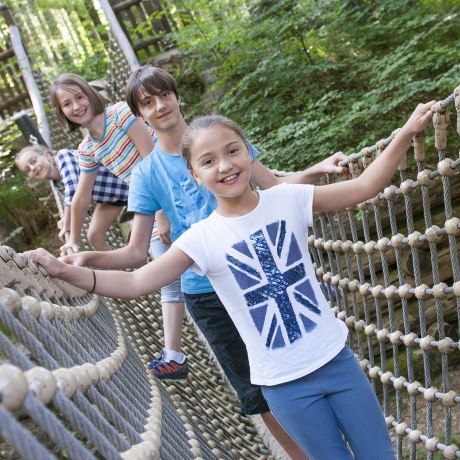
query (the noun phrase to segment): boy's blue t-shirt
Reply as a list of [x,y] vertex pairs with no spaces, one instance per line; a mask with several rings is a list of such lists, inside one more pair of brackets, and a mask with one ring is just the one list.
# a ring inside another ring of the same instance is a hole
[[[171,238],[173,242],[195,223],[209,216],[217,208],[217,203],[213,194],[194,180],[190,174],[185,161],[181,154],[169,154],[164,152],[156,145],[151,154],[139,162],[132,172],[129,190],[128,211],[151,215],[162,208],[171,223]],[[183,293],[194,294],[212,292],[213,288],[207,278],[196,274],[188,269],[181,277]],[[259,152],[249,143],[251,159],[255,159]]]

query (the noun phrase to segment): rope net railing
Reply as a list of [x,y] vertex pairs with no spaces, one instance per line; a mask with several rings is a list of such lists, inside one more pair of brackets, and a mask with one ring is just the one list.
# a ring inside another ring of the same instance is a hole
[[[49,277],[43,269],[8,247],[2,246],[0,252],[0,436],[21,458],[32,459],[72,458],[155,459],[268,459],[273,458],[250,419],[241,414],[238,401],[217,367],[205,344],[199,341],[193,324],[187,320],[184,329],[184,350],[191,358],[193,365],[187,382],[161,383],[147,370],[147,361],[162,348],[162,319],[158,293],[128,303],[94,296],[63,282]],[[124,244],[117,229],[113,228],[108,241],[115,248]]]
[[[460,86],[450,97],[436,104],[433,118],[435,155],[427,151],[424,132],[414,138],[413,164],[408,154],[391,184],[375,197],[353,208],[332,214],[316,215],[314,231],[309,240],[317,275],[337,317],[346,323],[350,331],[348,342],[371,381],[381,401],[388,427],[393,438],[398,458],[435,458],[435,452],[448,459],[460,458],[459,441],[460,432],[459,403],[459,365],[460,276],[458,256],[460,225],[458,200],[460,191],[458,172],[460,159],[447,158],[447,131],[450,121],[449,108],[454,102],[457,113],[457,132],[460,136]],[[391,141],[393,135],[371,147],[349,156],[347,162],[353,176],[358,175]]]

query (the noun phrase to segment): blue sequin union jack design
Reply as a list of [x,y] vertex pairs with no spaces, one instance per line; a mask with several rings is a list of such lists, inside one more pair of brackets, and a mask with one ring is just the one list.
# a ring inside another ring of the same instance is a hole
[[301,252],[295,234],[286,231],[286,223],[284,219],[265,226],[266,234],[262,229],[251,234],[248,241],[243,240],[231,246],[234,252],[226,255],[228,266],[242,291],[254,324],[259,333],[265,340],[266,348],[276,349],[285,347],[287,342],[292,343],[299,339],[304,333],[309,333],[316,327],[315,316],[320,316],[321,312],[317,305],[318,303],[310,282],[307,278]]

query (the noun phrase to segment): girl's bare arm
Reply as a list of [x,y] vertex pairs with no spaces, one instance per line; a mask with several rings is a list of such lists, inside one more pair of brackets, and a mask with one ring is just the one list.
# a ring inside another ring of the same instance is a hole
[[85,251],[59,258],[64,262],[73,265],[112,269],[138,268],[144,266],[147,260],[150,241],[154,219],[154,215],[144,215],[139,213],[135,213],[131,232],[128,244],[120,248],[110,251]]
[[131,139],[135,145],[137,150],[142,157],[146,157],[152,152],[154,147],[153,140],[152,136],[144,123],[137,120],[132,123],[127,132],[128,135]]
[[[97,270],[93,273],[92,269],[67,264],[61,261],[42,248],[25,253],[26,256],[43,266],[51,276],[56,277],[88,291],[92,291],[94,286],[95,293],[109,297],[123,299],[133,299],[153,292],[168,284],[179,276],[193,264],[193,260],[177,247],[172,246],[165,254],[139,269],[133,272],[129,272],[109,270]],[[94,284],[94,275],[97,279]]]

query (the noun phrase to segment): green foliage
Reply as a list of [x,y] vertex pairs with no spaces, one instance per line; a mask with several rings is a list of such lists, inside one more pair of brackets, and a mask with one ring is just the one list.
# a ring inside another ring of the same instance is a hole
[[172,34],[171,39],[178,47],[186,52],[189,59],[193,60],[193,65],[198,73],[216,65],[220,65],[229,55],[229,49],[237,44],[238,27],[243,17],[248,15],[244,0],[231,1],[209,0],[189,0],[177,1],[171,0],[167,2],[168,13],[179,27],[177,32]]
[[7,166],[5,162],[0,161],[0,170],[1,174],[0,187],[0,244],[4,244],[7,242],[19,252],[31,247],[37,247],[41,242],[45,243],[41,238],[52,226],[55,233],[55,223],[49,213],[45,212],[44,206],[39,202],[38,198],[45,195],[49,194],[49,188],[47,182],[38,182],[32,187],[26,184],[26,177],[21,173],[17,172],[16,168]]
[[460,43],[459,12],[458,2],[388,0],[384,1],[348,0],[319,0],[314,2],[305,0],[254,0],[249,2],[183,1],[169,2],[170,15],[173,2],[180,27],[173,39],[186,53],[191,66],[199,75],[204,69],[215,68],[215,83],[210,90],[221,95],[218,103],[211,97],[212,107],[203,107],[204,112],[214,110],[233,118],[245,128],[249,137],[264,153],[264,162],[278,169],[292,170],[304,167],[320,158],[339,150],[352,153],[385,137],[402,124],[418,101],[447,97],[459,83],[458,47]]
[[[358,8],[349,7],[353,2],[326,1],[316,2],[314,9],[305,1],[301,12],[300,2],[276,2],[275,6],[293,4],[292,14],[285,14],[277,24],[275,7],[267,9],[260,16],[260,23],[251,32],[252,40],[246,51],[250,52],[256,48],[263,58],[256,58],[242,74],[239,69],[232,70],[226,65],[228,72],[218,83],[230,88],[218,109],[241,123],[247,130],[251,138],[260,143],[268,152],[265,157],[272,166],[283,169],[297,169],[318,158],[341,149],[350,153],[387,136],[404,121],[417,101],[448,96],[457,85],[460,66],[456,49],[452,44],[459,41],[458,12],[424,5],[406,10],[406,2],[395,0],[382,2],[373,11],[361,1]],[[307,18],[301,24],[309,26],[302,29],[296,26],[300,16]],[[260,38],[255,45],[254,39],[259,33]],[[239,49],[237,54],[242,55],[246,50]],[[276,43],[271,39],[276,35]]]
[[73,0],[71,10],[67,0],[6,0],[20,31],[30,59],[35,70],[39,70],[49,78],[53,78],[60,73],[67,72],[77,73],[90,81],[104,76],[107,68],[107,44],[102,40],[107,38],[107,24],[102,24],[96,11],[92,0]]

